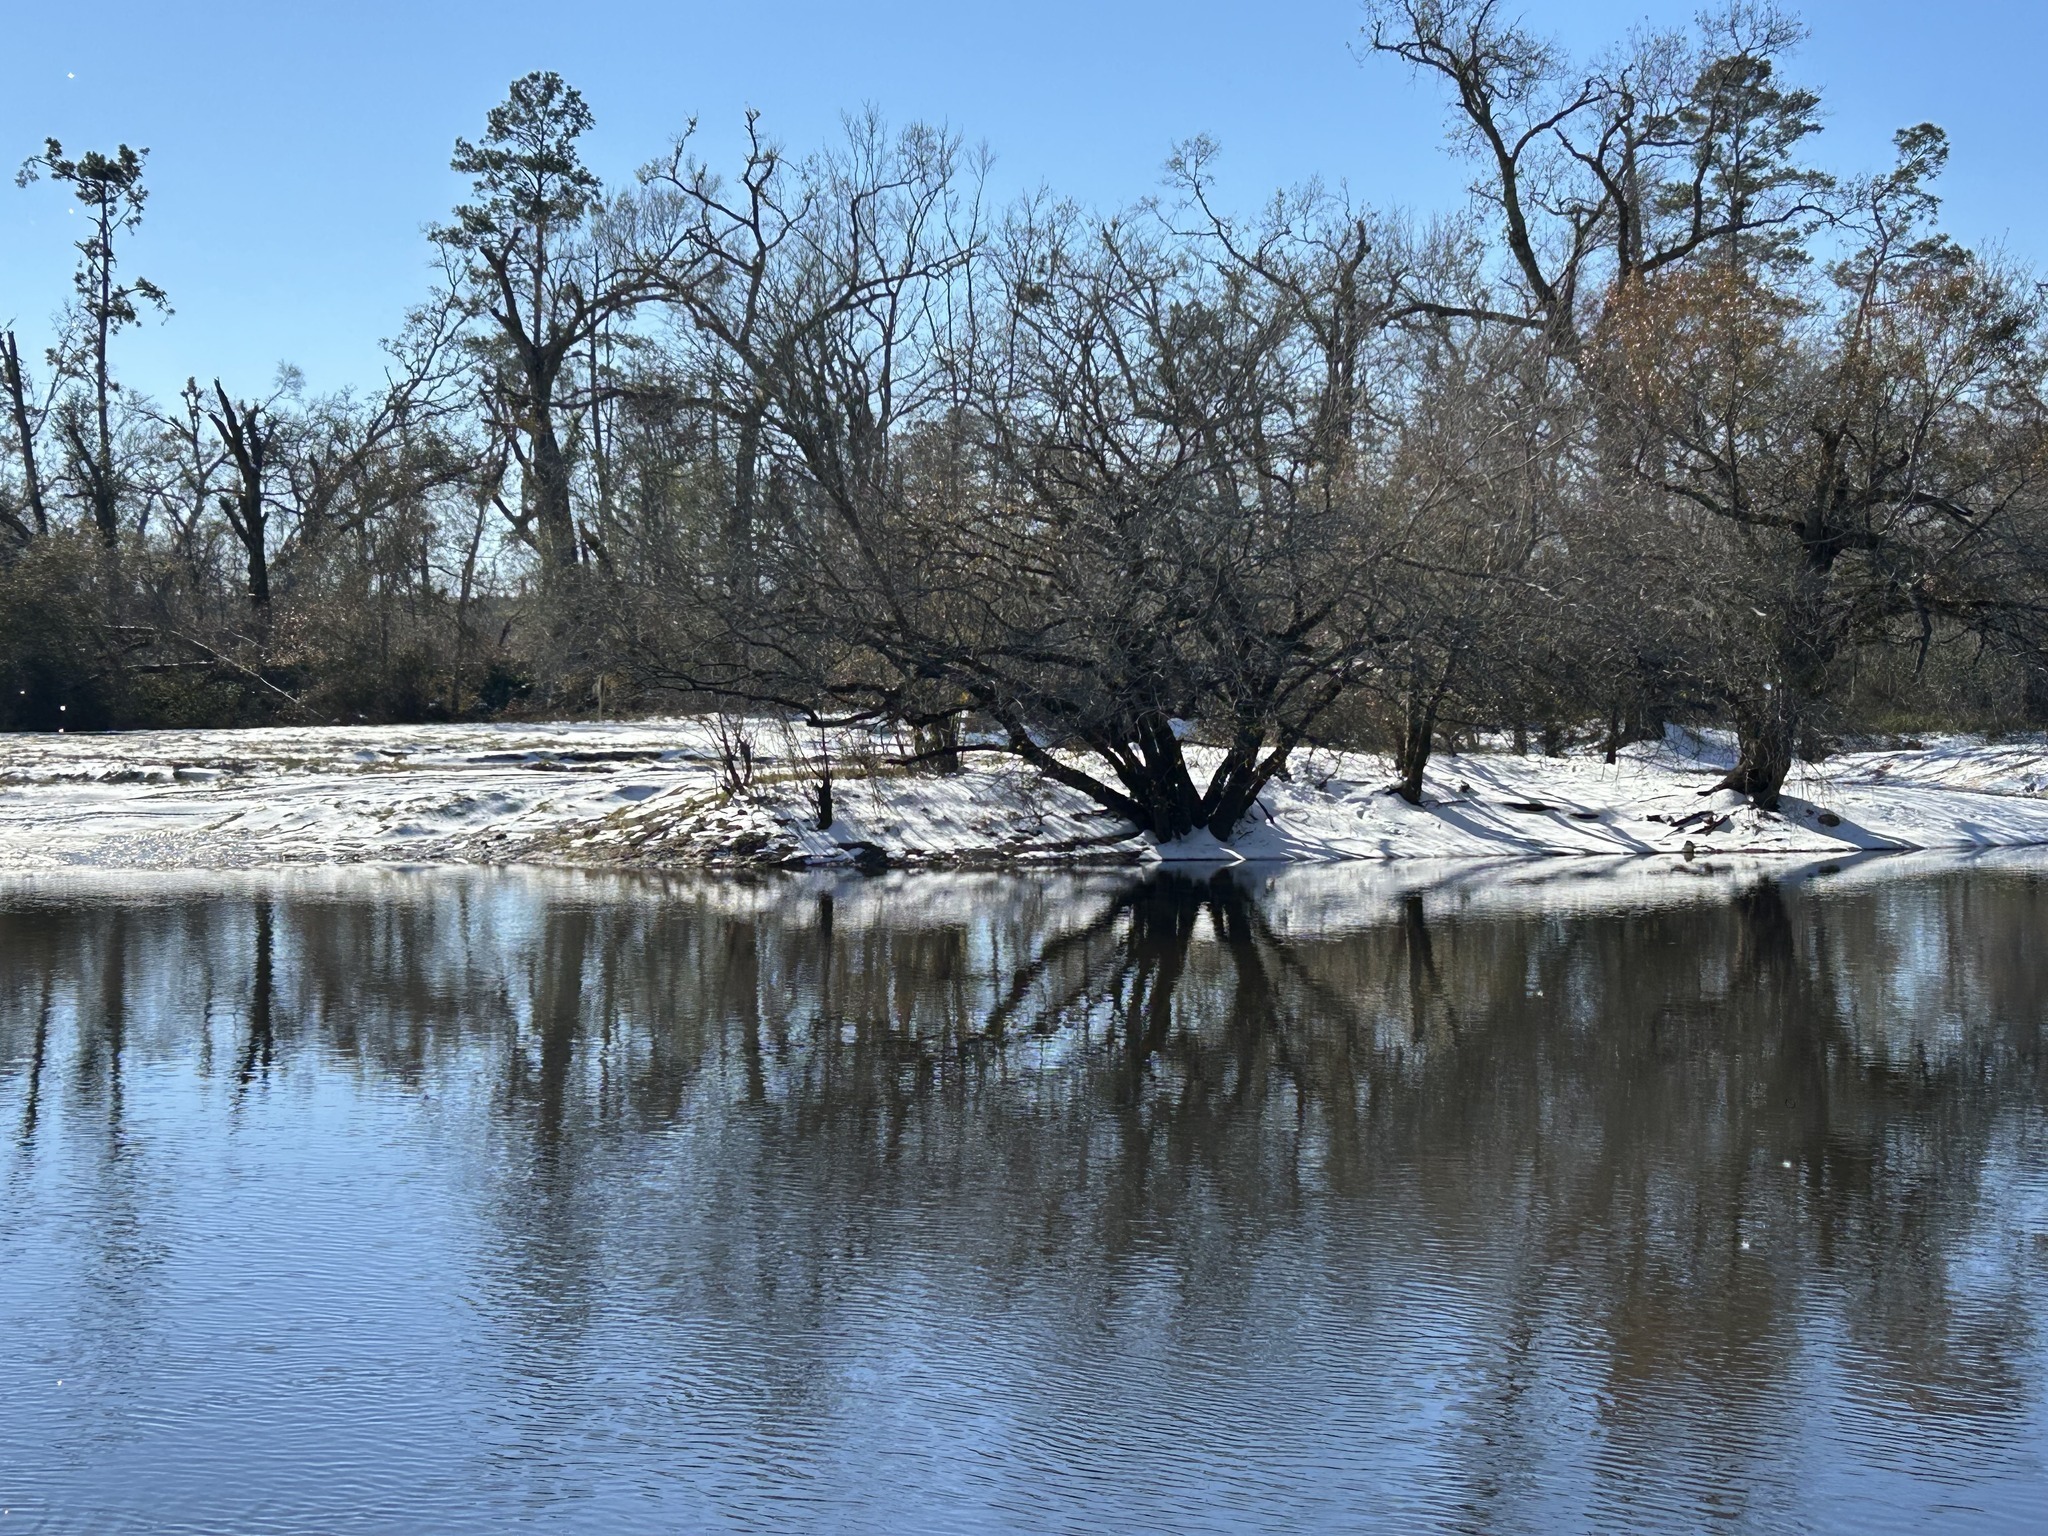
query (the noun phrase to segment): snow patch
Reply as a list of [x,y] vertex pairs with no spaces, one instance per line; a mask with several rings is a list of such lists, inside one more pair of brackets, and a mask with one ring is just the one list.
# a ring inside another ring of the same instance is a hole
[[1223,842],[1206,829],[1200,829],[1171,840],[1147,840],[1150,844],[1140,857],[1146,863],[1224,865],[1245,862],[1249,856],[1234,845]]
[[[0,869],[107,868],[209,869],[376,862],[581,864],[704,867],[1001,866],[1088,863],[1205,865],[1355,863],[1359,861],[1666,858],[1671,866],[1757,854],[1836,858],[1871,850],[1972,849],[2048,844],[2048,741],[1946,737],[1864,748],[1796,768],[1776,813],[1714,786],[1734,756],[1725,733],[1680,731],[1624,749],[1612,765],[1596,754],[1549,757],[1494,751],[1442,756],[1430,767],[1420,806],[1387,792],[1391,765],[1370,754],[1303,752],[1226,841],[1205,832],[1159,845],[1084,798],[1003,757],[977,756],[961,774],[836,775],[833,824],[821,830],[809,767],[758,749],[754,782],[735,795],[722,784],[715,734],[705,721],[340,728],[0,737]],[[1213,749],[1186,747],[1198,775],[1214,763]]]

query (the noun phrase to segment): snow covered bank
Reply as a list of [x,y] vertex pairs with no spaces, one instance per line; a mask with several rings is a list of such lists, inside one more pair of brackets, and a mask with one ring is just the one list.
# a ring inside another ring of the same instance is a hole
[[715,736],[703,721],[352,728],[0,737],[0,868],[237,868],[335,863],[539,863],[676,867],[858,864],[924,866],[1239,859],[1297,862],[1581,856],[1792,854],[1824,858],[1877,849],[1955,849],[2048,844],[2048,744],[1942,739],[1914,749],[1854,752],[1794,772],[1781,814],[1759,812],[1729,793],[1702,795],[1724,760],[1714,744],[1686,737],[1629,749],[1614,766],[1591,756],[1446,755],[1432,767],[1420,808],[1384,793],[1389,767],[1371,756],[1314,752],[1297,761],[1291,781],[1273,785],[1227,849],[1209,841],[1157,848],[1081,797],[1004,760],[982,759],[960,776],[837,777],[833,827],[816,830],[812,787],[800,766],[757,751],[755,784],[737,797],[721,790]]

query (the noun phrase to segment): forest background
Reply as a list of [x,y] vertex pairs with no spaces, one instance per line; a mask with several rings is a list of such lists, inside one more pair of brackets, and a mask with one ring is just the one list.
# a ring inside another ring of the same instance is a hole
[[1175,148],[1158,190],[1118,209],[1001,185],[988,155],[949,128],[854,113],[824,145],[788,150],[756,116],[715,156],[689,128],[615,184],[585,163],[592,107],[557,73],[525,74],[452,152],[466,195],[428,230],[432,279],[392,325],[381,380],[317,393],[294,371],[148,391],[124,377],[124,354],[177,300],[149,277],[152,161],[140,146],[27,145],[15,199],[63,203],[74,271],[42,347],[18,321],[0,339],[0,729],[617,714],[678,707],[900,729],[905,766],[944,774],[974,750],[1012,754],[1157,835],[1230,830],[1306,742],[1385,750],[1395,789],[1413,799],[1432,751],[1484,738],[1526,751],[1625,742],[1678,722],[1732,728],[1741,748],[1728,784],[1769,807],[1792,764],[1855,734],[1929,727],[2017,730],[2048,722],[2043,287],[2015,255],[1953,240],[1937,201],[1949,143],[1931,123],[1820,154],[1823,100],[1797,82],[1798,21],[1753,3],[1577,51],[1485,0],[1374,0],[1352,51],[1366,75],[1415,80],[1445,107],[1444,194],[1407,213],[1313,179],[1244,206],[1221,191],[1218,147],[1198,137]]

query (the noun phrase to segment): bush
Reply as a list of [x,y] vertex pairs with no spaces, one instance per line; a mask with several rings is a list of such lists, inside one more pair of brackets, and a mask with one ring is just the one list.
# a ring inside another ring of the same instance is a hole
[[99,585],[95,554],[82,538],[64,536],[41,539],[0,566],[0,730],[102,729],[118,722],[121,700],[113,659],[107,654],[94,613]]

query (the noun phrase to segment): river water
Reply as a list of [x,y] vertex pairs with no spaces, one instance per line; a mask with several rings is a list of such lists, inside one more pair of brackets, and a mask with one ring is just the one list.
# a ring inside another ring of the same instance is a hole
[[8,879],[0,906],[0,1532],[364,1532],[784,1530],[2028,1530],[2048,1529],[2048,863],[2016,859],[1823,866],[1397,866],[1143,879],[1133,874],[663,880],[507,871]]

